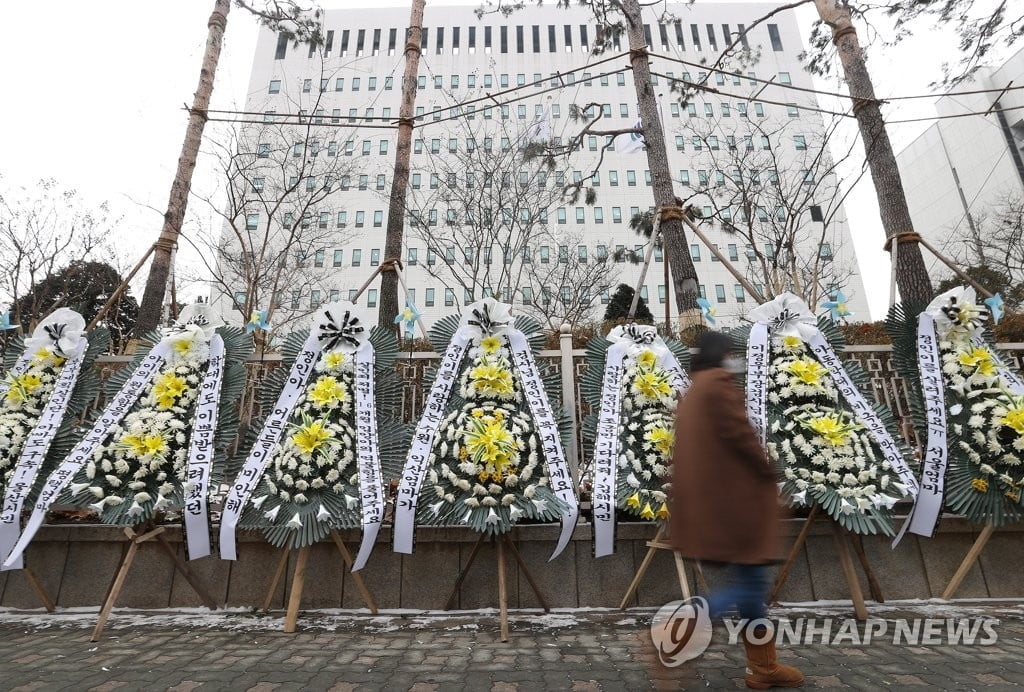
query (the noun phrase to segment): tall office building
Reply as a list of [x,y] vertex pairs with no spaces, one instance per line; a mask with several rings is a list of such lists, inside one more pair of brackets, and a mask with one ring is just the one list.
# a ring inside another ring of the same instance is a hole
[[[896,156],[915,228],[944,253],[973,264],[980,260],[965,244],[967,238],[978,237],[985,239],[985,220],[1006,199],[1024,196],[1024,92],[1017,90],[1001,91],[1006,87],[1019,85],[1024,69],[1024,49],[997,68],[982,67],[971,80],[957,87],[954,92],[974,91],[983,93],[943,95],[936,99],[935,111],[941,117]],[[926,253],[930,268],[938,275],[949,274],[948,270]]]
[[[638,284],[646,242],[628,223],[654,205],[647,158],[636,134],[613,134],[639,124],[625,35],[595,54],[596,29],[588,10],[529,6],[507,18],[495,13],[478,19],[472,7],[427,6],[422,35],[414,136],[403,251],[404,279],[427,324],[484,296],[495,295],[556,325],[564,317],[599,319],[618,283]],[[227,313],[235,303],[261,309],[274,299],[281,322],[304,315],[323,302],[354,296],[382,261],[395,153],[408,9],[329,10],[325,15],[326,45],[314,51],[265,30],[259,37],[238,144],[229,224],[223,235],[222,280],[213,299]],[[866,318],[867,306],[827,139],[832,125],[822,118],[798,58],[804,48],[792,13],[783,13],[745,33],[745,26],[766,12],[761,4],[670,5],[675,17],[663,18],[647,7],[645,28],[676,194],[707,217],[700,224],[721,253],[762,293],[795,290],[816,304],[842,289],[853,311]],[[715,306],[719,326],[735,324],[756,302],[709,249],[688,232],[688,251],[698,272],[700,292]],[[641,291],[656,319],[677,314],[661,246],[656,246]],[[760,56],[744,66],[727,60],[718,71],[708,68],[732,41]],[[372,281],[357,301],[376,317],[380,282]]]

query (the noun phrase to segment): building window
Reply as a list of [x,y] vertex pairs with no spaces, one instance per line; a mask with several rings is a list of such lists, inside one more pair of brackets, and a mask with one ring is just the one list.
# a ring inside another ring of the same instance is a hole
[[259,213],[250,213],[246,215],[246,230],[251,231],[257,230],[259,222]]
[[807,148],[806,140],[804,135],[795,135],[794,138],[795,148],[799,151],[806,150]]
[[428,307],[433,307],[435,303],[435,288],[425,288],[425,305]]
[[378,266],[380,262],[380,249],[371,249],[370,262],[370,266]]
[[354,249],[351,251],[352,257],[352,266],[357,267],[361,266],[362,249]]
[[718,303],[726,303],[726,294],[724,285],[715,285],[716,294],[716,298]]
[[779,31],[777,24],[768,24],[767,27],[773,51],[777,52],[781,52],[783,48]]
[[369,289],[367,292],[367,305],[370,309],[377,306],[378,289]]
[[341,267],[343,262],[343,250],[341,249],[334,250],[332,267]]
[[382,226],[383,212],[379,210],[374,212],[373,226],[378,228]]
[[799,117],[799,111],[798,107],[794,104],[787,104],[787,115],[792,118]]

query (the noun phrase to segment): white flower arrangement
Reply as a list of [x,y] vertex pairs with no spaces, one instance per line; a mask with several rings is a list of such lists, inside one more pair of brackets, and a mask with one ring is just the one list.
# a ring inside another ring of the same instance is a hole
[[1014,391],[1000,371],[998,358],[992,346],[984,340],[984,329],[988,316],[988,307],[974,303],[973,291],[952,291],[938,308],[942,311],[935,320],[943,380],[946,387],[947,417],[952,434],[949,449],[954,465],[949,501],[954,509],[978,521],[987,521],[1001,515],[996,506],[1020,507],[1024,484],[1024,393]]
[[659,364],[657,355],[653,350],[644,348],[626,356],[621,387],[620,446],[616,500],[619,509],[644,520],[667,519],[669,515],[667,496],[671,489],[671,465],[674,441],[674,420],[677,403],[677,395],[668,371]]
[[0,492],[4,491],[14,472],[29,433],[35,428],[66,362],[65,358],[58,356],[51,347],[38,347],[32,354],[26,369],[18,375],[7,373],[5,381],[8,388],[0,403]]
[[459,394],[466,403],[443,417],[431,451],[425,502],[420,507],[425,519],[434,522],[452,520],[491,533],[505,533],[520,518],[552,520],[557,518],[557,501],[550,489],[540,438],[525,404],[521,383],[510,359],[507,334],[474,335],[459,380]]
[[195,406],[210,354],[209,342],[213,329],[185,329],[170,339],[170,349],[163,365],[146,387],[130,411],[118,425],[113,426],[105,443],[97,447],[93,455],[69,487],[72,501],[86,503],[102,515],[106,509],[128,504],[128,509],[118,517],[133,523],[144,520],[154,512],[182,504],[182,489],[185,479],[188,449]]
[[839,394],[826,369],[815,357],[799,336],[773,337],[768,372],[770,414],[769,457],[782,468],[783,489],[793,505],[819,504],[836,519],[865,512],[879,518],[901,498],[902,492],[898,477],[883,454],[852,413],[839,405]]
[[[293,503],[298,506],[313,503],[319,520],[324,521],[335,515],[339,509],[354,510],[358,508],[359,496],[355,449],[356,440],[354,372],[354,356],[339,349],[321,353],[314,369],[314,374],[297,400],[289,429],[275,447],[261,482],[250,499],[250,504],[277,524],[291,519],[296,512],[290,511],[279,514],[282,505]],[[328,509],[323,506],[324,494],[335,496]]]

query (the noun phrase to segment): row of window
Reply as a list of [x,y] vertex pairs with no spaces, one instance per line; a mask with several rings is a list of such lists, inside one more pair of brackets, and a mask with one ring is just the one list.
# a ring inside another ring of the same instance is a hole
[[[448,76],[448,89],[457,90],[463,86],[470,90],[478,88],[478,80],[483,89],[493,89],[496,82],[500,88],[509,88],[513,82],[509,73],[497,74],[485,73],[479,77],[475,72],[465,75],[453,74]],[[365,77],[366,91],[377,91],[380,84],[385,91],[394,90],[394,76],[385,76],[382,81],[376,76]],[[732,86],[741,86],[742,78],[739,74],[717,71],[712,74],[716,86],[725,86],[731,82]],[[556,87],[562,84],[573,85],[577,82],[574,71],[563,74],[551,73],[549,86]],[[613,75],[599,75],[598,82],[600,86],[610,86],[612,76],[616,79],[616,86],[627,86],[624,72]],[[363,86],[364,77],[349,77],[349,91],[360,92]],[[790,72],[779,72],[773,80],[781,85],[792,85],[792,80]],[[432,75],[430,82],[435,90],[445,89],[445,75]],[[282,87],[282,79],[270,79],[268,89],[268,94],[280,94]],[[335,77],[333,84],[333,92],[345,92],[346,77]],[[312,93],[314,89],[314,78],[303,78],[301,86],[302,93]],[[319,78],[319,93],[331,92],[331,78]],[[583,72],[580,78],[586,88],[594,86],[593,73]],[[517,73],[514,80],[516,86],[527,86],[527,73]],[[419,75],[417,79],[418,90],[427,90],[428,80],[426,75]],[[709,72],[699,72],[695,81],[699,84],[709,83]],[[533,73],[531,84],[542,85],[542,73]],[[690,72],[682,72],[680,77],[683,82],[694,82]],[[750,87],[757,84],[755,72],[747,72]],[[670,83],[676,82],[674,71],[664,73]],[[651,74],[652,85],[659,85],[659,75]]]
[[[538,305],[547,306],[560,304],[567,305],[592,304],[595,297],[604,305],[610,302],[611,287],[599,287],[596,296],[591,295],[591,287],[581,287],[576,294],[572,286],[562,286],[557,290],[547,287],[536,289],[532,287],[521,287],[514,296],[510,287],[500,291],[501,299],[506,302],[519,301],[524,305]],[[423,292],[423,307],[434,307],[440,305],[442,300],[445,307],[457,306],[457,291],[452,288],[425,288]],[[322,290],[314,289],[309,292],[309,307],[315,309],[323,304],[340,300],[343,292],[339,289]],[[302,290],[292,290],[289,303],[291,309],[298,310],[304,308]],[[372,288],[366,291],[366,306],[371,309],[378,306],[378,289]],[[727,303],[726,284],[716,284],[714,288],[716,302],[722,304]],[[746,303],[746,293],[741,284],[734,284],[732,294],[735,303]],[[470,305],[476,300],[475,291],[469,288],[462,288],[462,305]],[[666,285],[660,283],[657,287],[658,303],[665,304],[667,297]],[[650,300],[649,288],[645,285],[640,287],[640,296],[645,302]],[[413,303],[418,305],[417,289],[410,287],[408,297]],[[237,292],[234,297],[237,304],[244,304],[246,292]],[[357,289],[347,289],[347,300],[356,301]],[[481,291],[483,297],[496,297],[493,290],[485,288]],[[704,285],[699,285],[698,290],[701,297],[707,298]],[[754,286],[761,293],[763,289],[759,283]],[[285,307],[283,298],[277,307]]]
[[[635,245],[631,248],[622,244],[611,247],[600,243],[592,249],[586,245],[571,246],[565,245],[552,246],[542,245],[537,247],[525,246],[519,252],[504,254],[504,264],[511,264],[516,253],[523,262],[546,264],[554,263],[565,264],[571,260],[584,264],[591,262],[599,263],[611,260],[618,263],[642,257],[645,251],[644,245]],[[495,252],[491,245],[480,250],[448,246],[442,251],[426,248],[424,259],[427,266],[432,267],[443,263],[453,267],[456,263],[477,266],[481,261],[485,265],[491,265],[495,256],[501,254],[501,247]],[[330,257],[326,249],[316,250],[311,256],[301,251],[294,252],[294,260],[297,267],[307,266],[312,260],[312,266],[318,268],[330,267],[339,268],[344,266],[344,250],[339,248],[332,251]],[[723,252],[716,243],[715,249],[721,251],[733,262],[739,262],[741,253],[746,260],[751,261],[757,257],[753,245],[742,246],[730,243]],[[420,264],[421,248],[409,247],[406,252],[406,265],[415,266]],[[351,267],[361,267],[364,259],[363,248],[349,249]],[[379,266],[381,261],[381,248],[369,249],[369,266]],[[701,245],[690,244],[691,261],[702,262]],[[829,244],[824,242],[818,250],[822,258],[832,258],[832,252]],[[762,252],[768,258],[775,257],[776,247],[770,243],[765,243]],[[661,247],[654,246],[654,262],[662,262],[664,258]],[[712,253],[707,253],[713,263],[720,260]]]
[[[476,53],[478,34],[483,52],[489,55],[494,49],[503,54],[514,52],[520,54],[526,53],[591,51],[591,27],[587,24],[572,25],[564,24],[560,32],[557,25],[549,24],[544,32],[541,25],[499,25],[497,33],[492,26],[466,26],[466,49],[469,54]],[[681,19],[668,23],[657,23],[659,42],[662,50],[667,51],[673,45],[680,51],[685,51],[687,42],[694,51],[702,51],[706,46],[717,53],[720,39],[723,49],[738,37],[744,48],[750,48],[744,24],[736,24],[735,33],[727,23],[720,24],[720,35],[715,24],[690,24],[688,38]],[[331,57],[335,50],[342,57],[386,54],[390,56],[396,54],[399,31],[406,37],[408,29],[343,29],[335,49],[336,30],[327,30],[323,49],[324,57]],[[420,40],[422,50],[429,53],[432,36],[435,54],[459,54],[463,35],[462,27],[422,27]],[[777,24],[767,24],[767,31],[773,51],[782,52],[783,46]],[[281,32],[275,50],[275,60],[285,59],[292,36]],[[651,24],[643,24],[647,46],[655,46]],[[612,37],[611,45],[616,50],[622,50],[621,36]],[[316,48],[310,45],[308,58],[316,54]],[[381,42],[387,30],[386,49]],[[446,49],[446,34],[450,42]]]

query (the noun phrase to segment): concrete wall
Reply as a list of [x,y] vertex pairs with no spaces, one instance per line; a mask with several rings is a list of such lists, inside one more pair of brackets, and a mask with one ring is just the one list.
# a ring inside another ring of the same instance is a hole
[[[581,526],[562,555],[548,563],[557,535],[557,526],[519,526],[513,537],[551,607],[616,607],[647,550],[644,542],[654,535],[654,527],[641,524],[619,524],[616,554],[595,560],[589,526]],[[418,528],[415,554],[406,556],[390,552],[390,530],[386,527],[363,574],[381,608],[442,609],[461,567],[465,564],[478,536],[466,530]],[[126,541],[119,530],[110,526],[44,526],[27,552],[27,562],[59,607],[100,606],[117,570]],[[979,531],[962,520],[948,516],[933,539],[908,536],[894,552],[885,537],[865,537],[864,547],[887,599],[939,597]],[[280,554],[257,535],[241,536],[237,563],[205,557],[190,566],[218,602],[230,606],[257,607],[263,602]],[[196,607],[202,604],[155,542],[141,546],[117,606],[136,608]],[[829,524],[817,521],[779,599],[785,602],[849,598]],[[1024,597],[1024,574],[1018,556],[1024,529],[1018,526],[997,531],[956,595],[963,598]],[[302,608],[362,608],[358,592],[332,542],[315,545],[309,563]],[[496,554],[493,545],[484,545],[455,605],[463,610],[497,606]],[[659,550],[631,605],[656,606],[680,596],[671,553]],[[0,572],[0,607],[40,608],[22,572]],[[509,606],[518,609],[539,605],[520,571],[509,566]],[[274,594],[273,607],[284,608],[287,584],[281,583]],[[165,534],[182,555],[180,529],[174,525]],[[804,521],[797,518],[786,523],[786,534],[795,538]],[[712,587],[719,576],[719,570],[709,567],[704,571]],[[352,533],[345,538],[354,547],[359,535]],[[866,580],[861,576],[863,590],[868,595]]]

